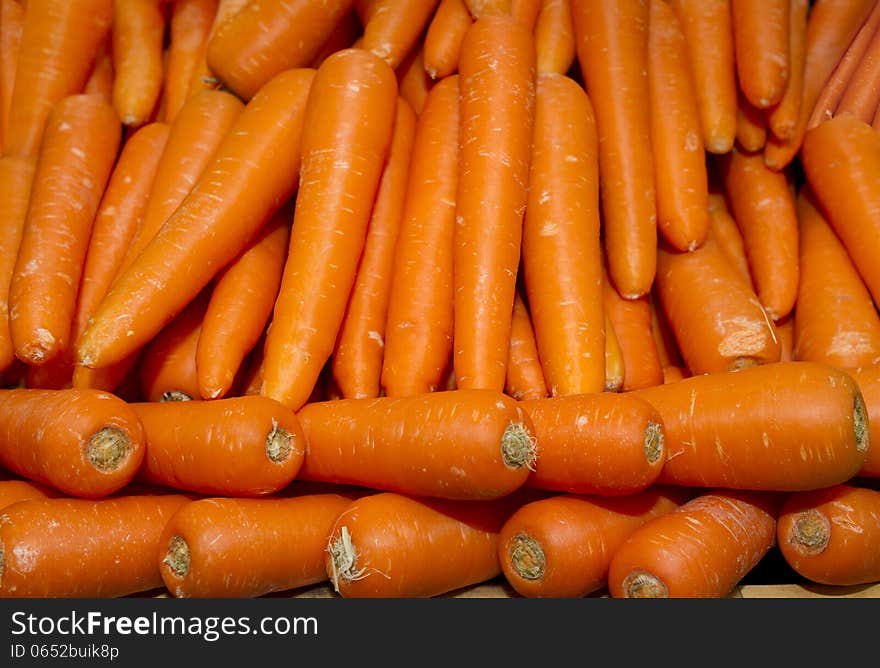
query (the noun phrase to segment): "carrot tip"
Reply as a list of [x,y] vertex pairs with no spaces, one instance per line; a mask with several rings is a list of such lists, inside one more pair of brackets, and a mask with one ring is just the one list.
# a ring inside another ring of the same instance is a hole
[[293,442],[292,435],[287,431],[279,426],[277,422],[273,418],[273,427],[267,436],[266,441],[266,453],[268,458],[274,463],[283,463],[289,458],[293,450]]
[[518,469],[524,466],[531,471],[535,470],[535,464],[537,456],[536,440],[529,432],[523,423],[510,423],[505,430],[501,440],[501,452],[504,463],[509,468]]
[[176,390],[171,390],[163,393],[160,398],[160,402],[183,401],[189,401],[193,399],[190,395],[184,392]]
[[730,371],[737,371],[758,366],[760,363],[757,359],[750,357],[738,357],[731,361],[727,368]]
[[19,352],[20,359],[26,363],[34,365],[39,365],[48,361],[56,351],[56,340],[52,333],[42,327],[34,331],[34,340],[22,346]]
[[184,578],[188,572],[190,565],[190,551],[187,543],[185,539],[178,535],[174,535],[171,539],[165,555],[162,562],[167,565],[175,577]]
[[333,540],[327,548],[330,555],[330,579],[335,591],[339,592],[339,581],[349,582],[366,578],[366,568],[358,568],[357,551],[351,540],[350,532],[346,526],[341,526],[340,535]]
[[830,539],[830,522],[825,514],[815,509],[810,509],[799,514],[793,523],[789,537],[789,543],[801,553],[809,555],[819,554],[826,548]]
[[668,598],[668,590],[664,582],[657,576],[649,572],[641,570],[633,570],[623,579],[623,592],[627,598]]
[[526,580],[533,581],[543,578],[546,568],[546,557],[539,541],[527,534],[521,533],[513,536],[509,551],[511,563],[517,575]]
[[126,433],[118,428],[109,426],[102,428],[93,434],[86,445],[86,452],[89,462],[98,470],[102,472],[111,472],[117,470],[121,464],[131,452],[131,443]]
[[720,137],[718,138],[712,138],[706,145],[706,150],[711,153],[716,154],[725,154],[731,151],[733,147],[733,138],[726,138]]
[[653,464],[662,458],[665,453],[665,443],[663,427],[661,423],[650,421],[647,426],[645,434],[645,452],[648,463]]

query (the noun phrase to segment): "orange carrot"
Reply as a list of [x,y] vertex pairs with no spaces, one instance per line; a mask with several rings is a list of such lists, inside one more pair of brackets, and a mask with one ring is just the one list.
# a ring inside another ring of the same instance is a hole
[[723,197],[710,195],[710,233],[726,257],[737,273],[750,288],[754,289],[742,235],[733,217],[723,203]]
[[653,280],[656,268],[657,224],[653,162],[650,141],[650,126],[648,70],[648,5],[641,0],[626,0],[610,3],[599,0],[572,3],[577,51],[587,90],[594,104],[599,142],[599,154],[605,246],[610,278],[618,291],[625,299],[635,299],[648,293]]
[[624,363],[624,381],[621,389],[625,391],[634,390],[661,384],[663,376],[659,356],[653,337],[651,311],[647,296],[632,300],[622,298],[610,282],[605,280],[603,290],[603,300],[605,311],[611,322],[622,352]]
[[210,33],[217,11],[219,0],[176,0],[172,6],[169,22],[169,39],[167,69],[164,79],[165,112],[162,120],[168,123],[172,122],[179,112],[190,93],[193,75],[206,48]]
[[208,45],[211,39],[222,24],[237,13],[247,4],[249,0],[219,0],[216,11],[209,33],[208,40],[203,43],[190,80],[190,95],[205,89],[216,89],[220,86],[220,82],[208,66],[206,57]]
[[17,0],[0,0],[0,148],[3,148],[4,138],[8,136],[8,126],[11,97],[13,92],[16,69],[22,36],[24,19],[24,5]]
[[4,510],[9,506],[16,502],[35,499],[53,498],[59,496],[56,491],[43,485],[25,480],[9,479],[0,481],[0,511]]
[[206,401],[199,400],[131,403],[131,408],[143,424],[147,450],[137,478],[144,482],[208,494],[248,497],[274,493],[285,487],[294,479],[302,463],[305,447],[301,426],[295,414],[274,400],[258,396],[245,396]]
[[360,48],[371,52],[384,60],[392,69],[396,69],[412,49],[416,47],[437,7],[439,0],[375,0],[370,19],[365,23],[363,37]]
[[298,413],[309,449],[299,477],[304,480],[350,484],[407,494],[466,500],[487,499],[503,496],[522,486],[534,464],[535,448],[531,421],[514,399],[494,391],[461,389],[399,398],[345,399],[307,404]]
[[535,28],[535,35],[537,58],[537,69],[538,73],[552,72],[562,74],[567,73],[573,65],[575,58],[575,44],[570,2],[566,0],[543,0]]
[[847,370],[847,373],[856,381],[862,393],[867,410],[871,447],[869,447],[867,459],[857,475],[872,478],[880,477],[880,448],[873,445],[880,442],[880,365],[871,365]]
[[676,382],[688,377],[693,376],[688,369],[678,366],[663,366],[664,384],[669,383]]
[[652,519],[635,530],[614,553],[609,566],[608,583],[612,596],[631,598],[718,598],[728,596],[733,589],[775,545],[778,499],[772,495],[725,491],[702,494],[681,505],[671,512]]
[[731,6],[735,53],[738,78],[743,94],[752,105],[760,109],[766,109],[780,103],[787,86],[791,68],[790,47],[790,0],[731,0]]
[[531,316],[518,291],[515,296],[512,318],[507,373],[504,392],[517,400],[542,398],[549,395],[540,358],[538,352]]
[[659,301],[656,285],[649,297],[649,304],[651,312],[652,328],[652,334],[660,363],[664,370],[668,367],[681,367],[684,363],[671,325]]
[[767,364],[736,371],[695,376],[678,382],[635,392],[636,396],[646,400],[658,410],[664,422],[668,457],[658,482],[699,487],[786,491],[808,490],[840,483],[852,477],[864,464],[869,448],[868,421],[864,400],[855,381],[843,371],[817,363],[796,361]]
[[415,111],[402,97],[398,101],[389,153],[379,184],[355,281],[332,357],[332,373],[343,395],[348,398],[365,398],[379,396],[387,313],[395,248],[402,220],[410,161],[416,122]]
[[794,314],[789,315],[775,323],[776,330],[780,345],[780,361],[791,361],[794,359],[793,354],[793,342],[794,320]]
[[439,80],[457,72],[462,42],[465,34],[472,23],[472,18],[463,0],[441,0],[430,22],[424,39],[423,54],[425,71],[433,80]]
[[281,74],[268,84],[248,104],[220,145],[198,183],[166,222],[161,233],[152,240],[116,282],[97,310],[90,325],[77,342],[77,362],[85,366],[98,367],[117,363],[138,350],[150,340],[205,287],[218,271],[238,255],[277,208],[291,198],[297,183],[303,113],[314,70],[296,69]]
[[834,114],[850,113],[868,123],[872,122],[880,100],[880,33],[875,32],[861,60],[847,83]]
[[113,24],[111,33],[114,74],[113,102],[120,119],[124,125],[137,127],[147,122],[159,99],[164,76],[163,45],[167,20],[167,3],[161,0],[114,0]]
[[737,130],[736,137],[739,147],[747,152],[755,152],[760,151],[765,147],[767,136],[767,116],[766,111],[753,106],[740,91],[738,95],[737,120]]
[[110,49],[109,40],[105,39],[100,48],[93,67],[83,89],[84,93],[97,96],[108,104],[112,104],[114,80],[115,77]]
[[524,211],[526,206],[535,106],[535,51],[533,36],[509,16],[488,16],[476,21],[469,29],[463,42],[459,66],[460,104],[460,162],[457,193],[454,264],[454,365],[458,387],[503,390],[505,381],[517,268],[520,260]]
[[111,106],[94,96],[76,95],[66,98],[57,104],[49,116],[33,180],[30,202],[9,291],[9,325],[17,357],[28,363],[39,365],[63,353],[68,347],[78,288],[93,220],[114,163],[120,141],[120,126]]
[[411,105],[417,114],[421,113],[427,95],[434,82],[430,78],[425,68],[424,61],[424,48],[418,48],[411,51],[409,55],[399,66],[396,71],[400,96]]
[[10,471],[36,482],[46,484],[70,496],[93,498],[105,496],[119,490],[133,479],[144,457],[145,447],[143,430],[137,416],[125,402],[111,394],[98,391],[69,389],[60,390],[12,389],[0,391],[0,464]]
[[477,19],[487,16],[510,15],[512,0],[464,0],[472,16]]
[[604,319],[605,335],[605,352],[604,356],[605,364],[605,385],[604,390],[610,392],[619,392],[622,388],[625,376],[625,369],[623,353],[618,340],[612,323],[606,311]]
[[357,40],[361,39],[363,30],[356,11],[351,9],[339,21],[312,60],[310,66],[316,69],[329,57],[340,50],[352,47]]
[[453,318],[453,240],[458,169],[459,87],[457,75],[450,75],[432,88],[417,122],[413,143],[403,216],[394,255],[385,333],[385,342],[381,382],[384,392],[389,396],[401,396],[433,391],[441,386],[452,350]]
[[767,124],[774,136],[784,140],[793,138],[797,130],[798,119],[801,112],[804,85],[806,50],[806,33],[810,0],[790,0],[789,26],[790,73],[786,90],[779,104],[767,111]]
[[537,18],[542,6],[542,0],[511,0],[510,16],[530,31],[534,31]]

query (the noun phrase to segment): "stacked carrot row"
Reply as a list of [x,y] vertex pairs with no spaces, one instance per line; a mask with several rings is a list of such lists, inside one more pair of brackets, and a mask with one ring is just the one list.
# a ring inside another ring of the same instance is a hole
[[864,0],[294,0],[27,0],[0,0],[0,403],[0,554],[0,596],[119,596],[164,586],[174,596],[258,596],[328,580],[342,596],[434,596],[502,576],[524,596],[725,596],[774,549],[801,578],[834,585],[880,582],[880,457],[870,445],[880,413],[880,228],[873,214],[880,209],[880,2]]

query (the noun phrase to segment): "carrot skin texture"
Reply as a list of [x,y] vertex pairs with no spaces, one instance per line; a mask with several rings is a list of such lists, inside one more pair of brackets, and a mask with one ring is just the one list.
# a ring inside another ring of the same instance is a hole
[[60,494],[51,488],[31,481],[14,479],[9,479],[0,481],[0,511],[13,504],[19,501],[36,499],[55,498]]
[[789,31],[790,47],[790,74],[785,92],[780,102],[767,112],[767,125],[774,136],[784,140],[790,139],[795,136],[803,99],[806,55],[806,35],[810,0],[791,0],[789,15],[790,21]]
[[646,295],[630,301],[622,297],[610,282],[605,280],[603,290],[603,300],[606,312],[613,328],[623,356],[624,378],[621,391],[636,390],[661,384],[663,376],[658,352],[653,338],[651,309]]
[[[0,149],[3,149],[5,140],[9,133],[8,128],[10,106],[23,30],[24,16],[24,6],[17,0],[0,0]],[[6,154],[4,149],[0,155]]]
[[144,433],[136,415],[122,400],[108,393],[90,390],[55,390],[13,389],[0,391],[0,462],[5,468],[26,478],[52,487],[68,495],[87,498],[98,498],[119,490],[133,479],[144,457]]
[[[347,496],[328,493],[268,499],[220,498],[200,499],[181,508],[168,521],[159,540],[159,568],[166,587],[176,598],[250,598],[326,581],[325,557],[328,536],[336,519],[353,500]],[[181,568],[173,558],[181,540],[186,544],[186,568]]]
[[220,0],[178,0],[171,7],[169,21],[169,42],[166,71],[163,86],[165,101],[165,110],[162,120],[167,123],[172,122],[190,94],[192,79],[206,48]]
[[605,338],[605,349],[604,353],[605,365],[605,385],[604,390],[608,392],[618,392],[622,389],[625,378],[625,362],[622,349],[610,318],[606,310],[604,322]]
[[633,393],[654,406],[663,418],[668,458],[657,482],[677,485],[765,491],[802,491],[840,483],[855,475],[863,465],[870,449],[864,400],[856,382],[845,372],[817,363],[796,361],[767,364],[735,371],[703,375]]
[[[880,365],[871,365],[847,370],[859,386],[867,409],[870,440],[872,444],[880,443]],[[880,447],[869,447],[867,459],[857,475],[874,479],[880,476]]]
[[550,396],[546,385],[541,361],[539,357],[531,317],[528,310],[518,292],[515,297],[511,326],[511,336],[504,393],[518,400],[534,399]]
[[743,93],[752,105],[760,109],[766,109],[779,103],[784,95],[791,70],[789,28],[790,0],[731,0],[731,8],[738,79]]
[[426,73],[434,80],[440,80],[457,72],[462,41],[473,20],[463,0],[440,0],[426,32],[424,42],[424,65]]
[[536,59],[537,70],[539,74],[547,72],[562,74],[567,73],[573,65],[576,55],[574,32],[570,3],[568,0],[543,0],[535,25]]
[[592,104],[584,91],[572,80],[559,74],[543,74],[538,77],[534,133],[527,205],[523,229],[522,254],[525,283],[540,358],[549,391],[555,396],[600,392],[604,389],[604,314],[602,302],[602,258],[600,237],[599,170],[597,158],[597,138]]
[[113,103],[123,125],[137,127],[147,122],[160,97],[164,77],[163,44],[167,20],[167,6],[160,0],[114,0],[113,26],[111,30],[114,73]]
[[[198,183],[139,256],[118,279],[99,307],[90,325],[77,342],[77,361],[85,366],[100,367],[116,363],[141,348],[206,286],[219,270],[238,255],[272,214],[293,195],[297,181],[303,113],[314,70],[296,69],[281,74],[264,87],[249,103],[224,139]],[[176,278],[184,275],[189,279],[185,287]]]
[[754,287],[742,235],[732,215],[726,207],[713,205],[710,194],[710,234],[715,241],[726,258],[747,286],[754,291]]
[[0,512],[0,549],[5,556],[3,573],[0,577],[0,595],[5,597],[50,598],[101,598],[125,596],[163,586],[155,556],[161,531],[175,511],[191,501],[189,496],[177,494],[134,495],[97,500],[60,498],[23,501]]
[[418,43],[437,7],[439,0],[376,0],[370,19],[366,22],[360,47],[383,59],[392,69],[396,69],[403,61],[413,48],[418,48]]
[[511,493],[525,482],[534,458],[533,429],[530,420],[514,399],[490,390],[454,390],[399,398],[345,399],[307,404],[298,413],[305,434],[308,451],[298,478],[305,480],[352,484],[399,493],[464,500],[492,499]]
[[737,146],[747,152],[757,152],[762,150],[766,144],[768,131],[767,126],[766,111],[755,107],[740,93],[738,97],[737,118]]

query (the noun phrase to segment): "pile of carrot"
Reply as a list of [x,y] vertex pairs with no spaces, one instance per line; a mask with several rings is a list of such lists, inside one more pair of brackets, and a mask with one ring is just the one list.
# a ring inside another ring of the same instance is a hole
[[177,597],[254,597],[326,582],[341,596],[428,597],[499,579],[526,597],[725,597],[774,554],[796,579],[839,587],[880,581],[880,266],[880,4],[865,0],[0,0],[0,596],[122,596],[156,589]]

